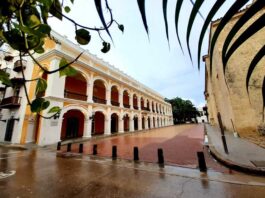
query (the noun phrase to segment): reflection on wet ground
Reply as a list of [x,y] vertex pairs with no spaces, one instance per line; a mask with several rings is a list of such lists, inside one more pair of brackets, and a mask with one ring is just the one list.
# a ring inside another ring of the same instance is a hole
[[[16,174],[4,179],[0,179],[0,198],[13,197],[83,197],[145,197],[194,197],[198,198],[203,197],[264,197],[265,189],[265,182],[263,178],[236,175],[234,180],[239,182],[226,181],[226,177],[220,173],[216,173],[200,174],[198,170],[168,166],[161,168],[155,164],[147,163],[134,163],[130,161],[117,160],[113,161],[110,159],[95,157],[83,156],[75,158],[60,158],[55,156],[55,150],[45,149],[22,151],[17,153],[11,150],[0,148],[1,157],[0,164],[0,172],[5,172],[9,170],[15,170]],[[248,179],[254,183],[256,180],[256,185],[251,184],[247,185],[243,182]]]
[[[230,173],[231,170],[217,163],[210,155],[206,147],[203,146],[204,138],[204,129],[203,125],[177,125],[179,126],[174,126],[149,130],[139,133],[128,133],[125,135],[110,137],[102,139],[97,139],[84,143],[84,154],[92,154],[92,149],[94,144],[97,144],[98,150],[98,156],[111,157],[112,153],[112,146],[116,144],[117,148],[118,158],[131,160],[133,157],[133,149],[136,145],[139,149],[139,155],[140,161],[156,163],[158,161],[157,154],[157,149],[162,147],[166,164],[174,165],[192,168],[197,168],[198,161],[197,156],[197,151],[203,151],[205,155],[206,163],[209,169],[225,173]],[[73,152],[78,152],[79,144],[74,144],[72,147]],[[66,146],[64,146],[62,150],[66,151]]]

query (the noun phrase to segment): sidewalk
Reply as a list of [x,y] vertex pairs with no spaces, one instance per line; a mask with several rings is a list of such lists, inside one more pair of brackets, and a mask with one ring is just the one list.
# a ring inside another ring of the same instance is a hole
[[225,154],[222,142],[220,129],[206,124],[205,126],[209,141],[209,148],[212,154],[217,160],[230,167],[242,171],[252,173],[265,175],[265,149],[258,146],[241,138],[234,137],[234,136],[231,132],[225,131],[225,135],[229,154]]

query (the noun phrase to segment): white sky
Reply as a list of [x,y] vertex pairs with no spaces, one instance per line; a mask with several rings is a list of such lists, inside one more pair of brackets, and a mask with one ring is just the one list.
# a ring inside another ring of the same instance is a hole
[[[197,64],[193,65],[189,59],[188,53],[186,49],[186,31],[188,19],[192,7],[189,0],[185,0],[183,4],[183,9],[180,17],[181,23],[179,26],[182,44],[186,53],[183,55],[177,41],[175,30],[175,8],[176,0],[168,0],[168,18],[170,42],[170,48],[169,49],[165,31],[161,0],[146,0],[146,12],[149,29],[149,40],[144,28],[136,0],[109,0],[109,6],[112,8],[114,17],[119,23],[126,27],[123,35],[115,23],[110,30],[115,46],[112,43],[111,50],[106,54],[101,53],[102,43],[96,32],[91,32],[92,38],[89,44],[82,47],[120,69],[137,80],[168,98],[179,97],[190,100],[197,106],[202,106],[205,102],[203,93],[204,91],[204,63],[201,64],[201,71],[198,71]],[[75,0],[75,4],[68,16],[76,20],[78,23],[92,27],[97,26],[102,26],[94,5],[94,0]],[[63,35],[65,35],[71,40],[75,42],[74,36],[74,26],[66,20],[60,21],[52,19],[50,24],[54,30]],[[195,64],[197,61],[197,45],[201,28],[203,22],[201,18],[197,16],[190,40],[193,57]],[[205,17],[206,17],[215,0],[206,0],[201,11]],[[222,16],[224,12],[234,1],[227,1],[219,12],[215,18]],[[202,55],[207,53],[208,32],[204,41],[204,48]],[[110,43],[110,40],[106,33],[102,33],[103,38]],[[104,14],[108,19],[108,13]],[[70,2],[64,1],[71,6]]]

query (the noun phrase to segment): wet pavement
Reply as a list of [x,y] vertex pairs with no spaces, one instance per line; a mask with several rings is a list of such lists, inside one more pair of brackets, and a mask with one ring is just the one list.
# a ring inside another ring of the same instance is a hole
[[[147,130],[145,132],[127,133],[124,135],[117,136],[100,139],[95,139],[88,142],[84,143],[84,154],[92,154],[92,149],[94,144],[97,144],[98,150],[98,156],[107,157],[111,157],[112,153],[112,146],[116,144],[118,158],[131,160],[133,157],[133,147],[137,146],[139,149],[139,155],[140,161],[156,163],[158,161],[157,152],[157,148],[162,148],[164,153],[165,163],[169,165],[179,166],[193,168],[197,168],[198,164],[197,155],[197,151],[203,151],[205,155],[206,163],[209,169],[225,173],[230,173],[231,170],[221,165],[212,158],[209,153],[207,148],[203,146],[204,138],[204,125],[181,125],[161,128],[157,129]],[[77,153],[79,144],[72,144],[72,151]],[[66,151],[66,146],[61,150]]]
[[15,174],[4,178],[0,178],[0,198],[11,198],[24,197],[28,198],[65,197],[121,197],[150,198],[163,197],[167,198],[174,197],[194,197],[198,198],[211,197],[219,198],[224,197],[241,197],[258,198],[264,197],[265,191],[265,179],[261,177],[242,175],[228,175],[211,171],[206,174],[201,174],[198,170],[194,169],[182,168],[170,166],[160,167],[156,164],[150,163],[135,163],[131,161],[121,160],[113,160],[104,158],[87,156],[81,156],[73,158],[64,158],[56,157],[55,153],[55,149],[42,149],[23,151],[14,150],[0,147],[0,174],[15,171]]

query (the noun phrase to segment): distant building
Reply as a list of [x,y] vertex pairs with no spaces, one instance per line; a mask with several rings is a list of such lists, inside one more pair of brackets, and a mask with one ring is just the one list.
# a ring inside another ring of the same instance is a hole
[[[81,137],[90,137],[94,135],[130,132],[146,129],[168,126],[173,124],[172,108],[170,104],[164,101],[164,97],[153,90],[147,87],[121,71],[86,51],[85,51],[78,61],[71,65],[79,72],[76,76],[67,76],[60,77],[58,72],[50,75],[44,75],[41,77],[48,80],[48,86],[43,97],[49,100],[52,106],[58,106],[62,109],[60,114],[51,119],[45,119],[37,115],[31,113],[23,88],[22,73],[23,70],[27,79],[40,78],[40,68],[32,62],[30,58],[24,60],[22,66],[16,57],[12,60],[8,60],[8,54],[2,54],[1,69],[8,71],[13,83],[13,88],[2,84],[0,86],[0,95],[2,96],[0,104],[0,141],[25,144],[31,142],[41,145],[52,144],[65,139]],[[63,57],[69,61],[73,60],[84,50],[64,37],[54,32],[52,32],[53,40],[47,40],[45,44],[45,53],[35,57],[39,62],[49,70],[53,70],[59,67],[60,59]],[[31,100],[35,98],[36,81],[25,84]],[[14,55],[14,52],[10,51],[10,55]]]
[[[264,116],[263,105],[262,86],[265,74],[264,66],[265,62],[264,57],[258,64],[250,80],[249,90],[249,94],[247,93],[246,84],[246,78],[249,66],[252,60],[259,50],[264,46],[265,40],[265,28],[262,29],[250,38],[239,47],[231,57],[227,65],[225,75],[222,62],[222,49],[225,39],[229,32],[242,15],[246,12],[246,9],[239,12],[232,18],[222,31],[216,44],[213,54],[212,75],[210,73],[210,59],[208,55],[204,56],[204,60],[206,65],[205,86],[205,95],[207,102],[209,117],[209,122],[213,125],[218,125],[217,113],[220,112],[224,126],[227,130],[238,132],[241,137],[244,137],[262,146],[265,146],[265,137],[260,135],[257,130],[258,126],[265,124],[263,118]],[[242,27],[236,37],[236,38],[253,23],[253,21],[257,19],[265,13],[265,9],[263,9]],[[221,19],[219,19],[211,23],[210,39],[212,37]]]
[[198,108],[199,116],[196,117],[198,123],[207,123],[208,121],[207,114],[205,110],[201,107]]

